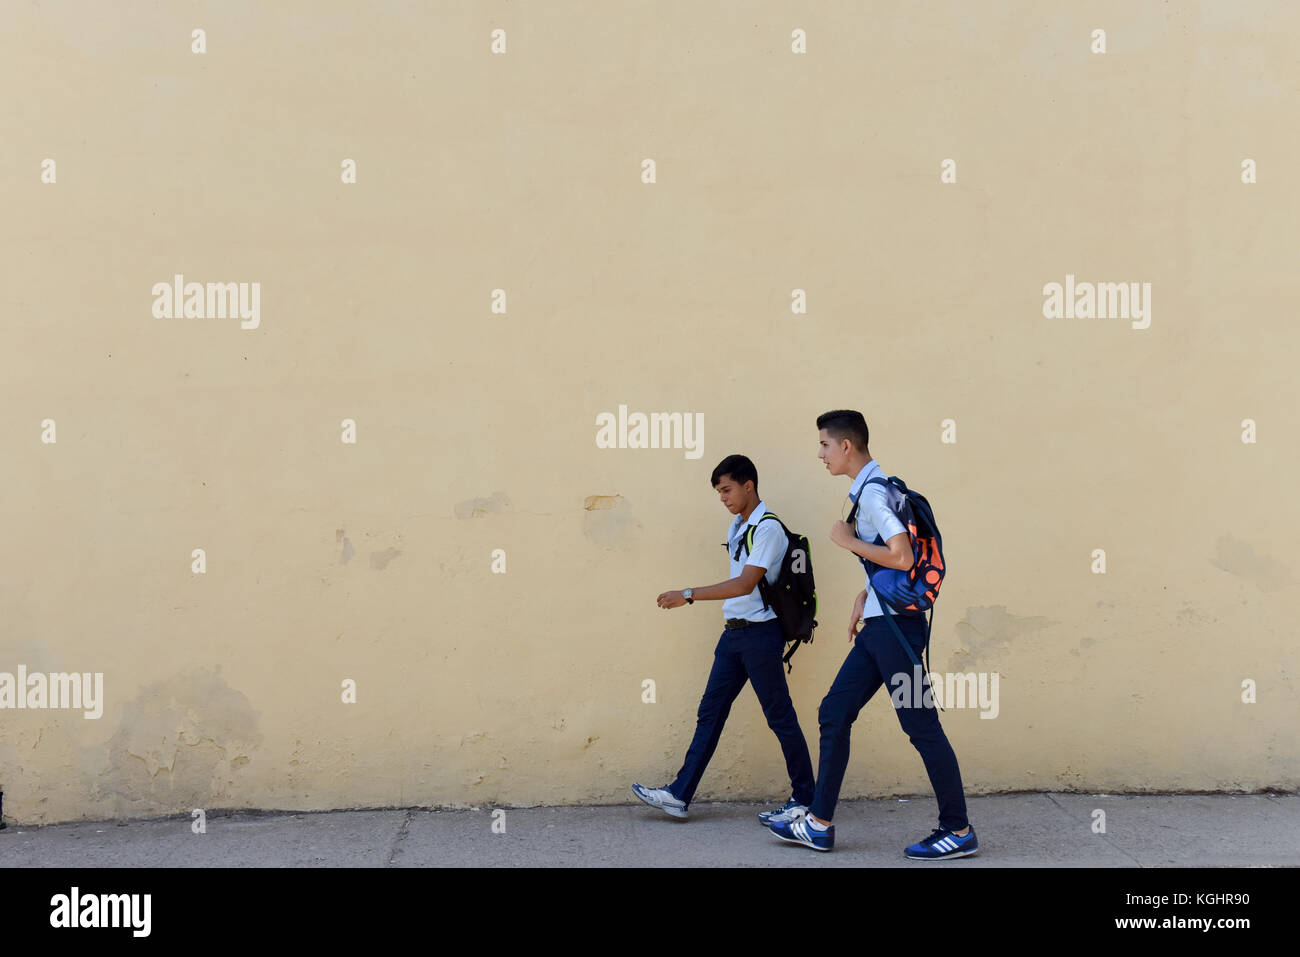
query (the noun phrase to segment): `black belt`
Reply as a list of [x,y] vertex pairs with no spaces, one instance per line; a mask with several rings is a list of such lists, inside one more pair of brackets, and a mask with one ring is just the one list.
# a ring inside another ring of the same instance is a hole
[[725,619],[724,626],[726,630],[735,630],[757,625],[763,622],[756,622],[744,619],[733,619]]

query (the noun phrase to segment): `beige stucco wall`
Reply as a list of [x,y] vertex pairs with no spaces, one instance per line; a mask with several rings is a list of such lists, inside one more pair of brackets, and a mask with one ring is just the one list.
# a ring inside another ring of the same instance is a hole
[[[65,710],[0,710],[0,781],[7,819],[28,823],[216,809],[626,803],[631,780],[662,785],[680,766],[722,618],[718,603],[661,612],[658,592],[725,579],[723,510],[707,481],[719,458],[741,450],[757,461],[764,500],[812,540],[825,626],[796,660],[791,689],[816,760],[816,708],[841,661],[859,566],[825,537],[848,487],[816,461],[816,414],[846,405],[866,413],[876,459],[931,498],[951,568],[935,612],[934,667],[1000,674],[999,716],[952,708],[943,717],[970,794],[1016,789],[1205,790],[1297,787],[1297,671],[1295,310],[1300,8],[1287,2],[937,3],[373,3],[114,3],[0,4],[0,170],[1,460],[0,671],[103,673],[103,717]],[[738,703],[697,799],[782,799],[789,793],[779,749],[748,689]],[[929,793],[923,767],[881,695],[856,724],[844,796]],[[260,283],[260,320],[154,318],[152,286],[180,274],[188,281]],[[597,448],[596,415],[629,410],[703,413],[703,451]],[[1151,321],[1044,317],[1044,285],[1077,281],[1151,283]],[[207,53],[191,53],[192,29],[206,30]],[[1258,183],[1240,182],[1245,158],[1257,162]],[[492,29],[506,30],[507,53],[492,53]]]

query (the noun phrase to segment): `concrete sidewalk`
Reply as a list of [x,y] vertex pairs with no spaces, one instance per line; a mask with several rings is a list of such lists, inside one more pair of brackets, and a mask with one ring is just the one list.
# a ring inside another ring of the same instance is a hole
[[[688,821],[679,821],[645,805],[508,809],[494,818],[492,809],[445,811],[412,810],[208,813],[205,834],[193,834],[189,816],[149,821],[78,823],[31,828],[11,825],[0,833],[0,867],[27,867],[466,866],[803,867],[1033,867],[1300,866],[1300,794],[1219,795],[1107,795],[1024,793],[967,798],[969,815],[982,844],[979,855],[946,863],[913,862],[903,857],[902,847],[926,836],[937,824],[933,797],[844,801],[836,812],[836,850],[825,854],[779,841],[759,824],[754,814],[768,805],[721,803],[693,805]],[[1092,833],[1095,809],[1105,811],[1105,834]]]

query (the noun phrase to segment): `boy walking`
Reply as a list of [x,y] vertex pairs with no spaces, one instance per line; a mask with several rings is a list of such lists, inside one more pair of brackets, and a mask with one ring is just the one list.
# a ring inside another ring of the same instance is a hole
[[[835,843],[832,817],[848,762],[850,730],[860,711],[883,683],[900,674],[911,681],[912,662],[883,615],[890,614],[918,657],[925,647],[927,626],[924,613],[898,613],[877,597],[868,577],[867,586],[855,599],[849,626],[849,639],[854,644],[819,709],[820,761],[815,794],[807,816],[797,821],[773,822],[769,827],[779,838],[829,852]],[[882,485],[868,481],[884,474],[868,450],[869,431],[862,415],[857,411],[837,410],[818,416],[820,457],[831,474],[852,477],[850,497],[857,502],[856,523],[835,522],[830,538],[837,545],[882,568],[910,569],[915,562],[910,535],[889,504],[889,494]],[[912,705],[921,695],[901,695],[894,703],[900,725],[921,756],[939,805],[939,829],[904,850],[909,859],[934,860],[973,855],[978,849],[977,837],[968,822],[958,763],[933,706]]]
[[724,506],[737,517],[727,529],[731,579],[717,584],[661,593],[656,602],[665,610],[704,600],[723,600],[724,628],[716,648],[712,668],[697,713],[697,727],[676,780],[662,788],[647,788],[635,782],[631,789],[643,802],[684,819],[702,776],[715,750],[732,704],[748,680],[753,686],[768,724],[781,744],[792,786],[792,797],[780,808],[758,814],[761,824],[796,821],[806,813],[815,789],[810,755],[789,694],[782,657],[785,637],[773,607],[766,607],[758,587],[761,578],[770,585],[776,582],[789,540],[778,520],[761,521],[767,508],[758,495],[756,467],[744,455],[730,455],[717,465],[710,479]]

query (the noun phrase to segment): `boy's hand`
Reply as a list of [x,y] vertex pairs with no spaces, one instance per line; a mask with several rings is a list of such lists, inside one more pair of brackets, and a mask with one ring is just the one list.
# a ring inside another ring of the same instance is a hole
[[849,627],[849,640],[851,644],[856,638],[861,627],[862,615],[864,609],[867,593],[865,589],[859,593],[855,601]]
[[856,538],[853,528],[849,523],[842,521],[837,521],[832,526],[830,532],[830,538],[833,543],[844,548],[849,548],[851,544]]
[[657,599],[657,604],[664,609],[669,609],[688,604],[680,591],[667,591],[659,595]]

